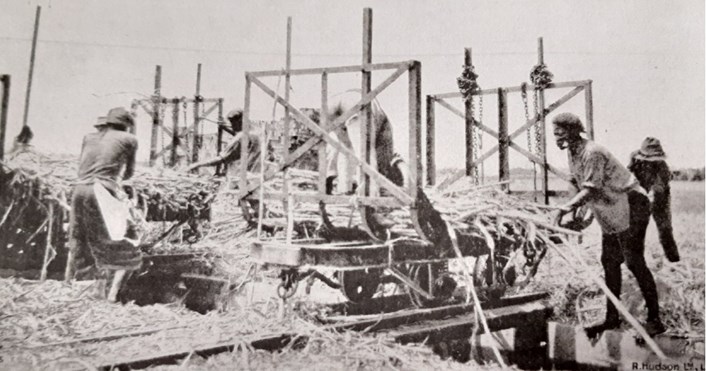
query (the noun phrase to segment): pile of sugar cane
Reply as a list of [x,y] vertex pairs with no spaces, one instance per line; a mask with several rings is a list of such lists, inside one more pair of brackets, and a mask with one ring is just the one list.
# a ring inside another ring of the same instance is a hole
[[[220,184],[214,180],[168,169],[149,168],[138,166],[132,178],[124,183],[134,187],[141,199],[141,207],[164,211],[170,209],[176,212],[191,207],[198,210],[208,206]],[[54,200],[68,210],[70,203],[72,187],[77,180],[78,159],[71,155],[47,155],[32,151],[18,154],[2,163],[2,172],[12,175],[11,185],[15,190],[39,188],[43,200]]]

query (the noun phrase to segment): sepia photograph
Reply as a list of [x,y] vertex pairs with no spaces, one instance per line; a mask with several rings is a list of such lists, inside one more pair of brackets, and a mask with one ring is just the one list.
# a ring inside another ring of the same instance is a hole
[[4,0],[0,6],[0,370],[648,370],[705,371],[706,255],[706,63],[706,4],[701,0],[406,0],[203,0]]

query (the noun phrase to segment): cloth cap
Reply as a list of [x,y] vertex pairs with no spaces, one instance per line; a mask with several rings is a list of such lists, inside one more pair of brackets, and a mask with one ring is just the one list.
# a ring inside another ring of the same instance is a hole
[[640,148],[634,156],[640,159],[656,161],[659,160],[664,160],[666,157],[660,142],[659,139],[652,137],[648,137],[643,140]]
[[585,132],[583,125],[579,117],[572,113],[568,112],[564,112],[557,115],[553,120],[553,124],[557,126],[563,127],[569,129],[578,129],[579,132]]

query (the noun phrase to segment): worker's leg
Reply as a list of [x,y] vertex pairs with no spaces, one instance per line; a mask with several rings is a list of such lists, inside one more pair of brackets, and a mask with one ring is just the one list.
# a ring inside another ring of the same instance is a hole
[[668,189],[663,193],[659,194],[655,194],[654,202],[652,206],[653,217],[657,226],[660,242],[667,258],[671,262],[678,262],[680,258],[677,245],[674,238],[673,233],[671,217],[671,201],[670,190]]
[[[606,285],[615,296],[620,297],[621,285],[621,265],[623,261],[623,256],[620,251],[619,234],[603,234],[602,239],[602,248],[601,261],[604,271]],[[593,338],[606,330],[619,327],[620,323],[620,316],[614,304],[606,297],[607,302],[606,307],[607,307],[605,321],[601,323],[587,327],[585,330],[588,337]]]
[[648,326],[645,327],[650,335],[664,331],[659,318],[659,308],[658,295],[653,275],[647,266],[644,255],[645,247],[645,234],[650,216],[650,203],[648,197],[638,192],[630,192],[629,196],[630,208],[630,233],[626,240],[621,240],[621,246],[626,264],[635,277],[645,300],[648,313]]
[[[615,296],[619,298],[621,293],[622,280],[621,265],[623,261],[623,257],[620,251],[620,238],[622,234],[603,234],[603,249],[601,257],[601,261],[604,271],[606,285]],[[619,325],[620,321],[620,316],[614,304],[606,297],[607,302],[606,321],[606,325]]]

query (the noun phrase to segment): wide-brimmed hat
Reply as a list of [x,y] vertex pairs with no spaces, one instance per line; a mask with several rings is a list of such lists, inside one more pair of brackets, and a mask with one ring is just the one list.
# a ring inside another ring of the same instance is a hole
[[110,110],[108,113],[106,120],[106,124],[118,125],[123,127],[134,126],[134,120],[132,116],[125,108],[121,107],[117,107]]
[[650,161],[658,161],[666,159],[666,155],[664,152],[659,139],[652,137],[646,137],[643,141],[639,150],[635,153],[635,157],[639,159]]

